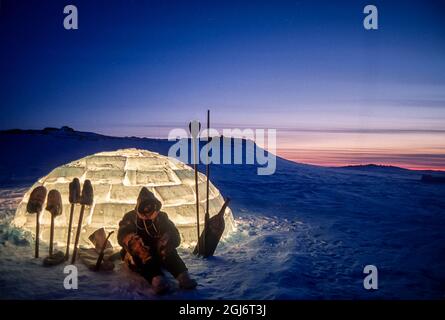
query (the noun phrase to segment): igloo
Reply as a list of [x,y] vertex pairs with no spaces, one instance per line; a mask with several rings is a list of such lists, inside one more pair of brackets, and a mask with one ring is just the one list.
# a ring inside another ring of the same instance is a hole
[[[35,222],[36,216],[26,212],[26,207],[31,191],[39,185],[45,186],[47,190],[56,189],[61,193],[63,204],[63,213],[55,219],[55,233],[54,242],[61,247],[66,246],[70,210],[69,195],[69,184],[76,176],[82,184],[87,179],[91,180],[94,192],[94,202],[91,207],[86,207],[81,234],[80,245],[87,247],[93,247],[88,238],[96,230],[103,227],[107,232],[115,231],[110,240],[113,246],[118,246],[116,236],[119,221],[127,211],[134,209],[137,197],[142,187],[147,187],[163,204],[162,209],[177,226],[182,238],[182,244],[186,246],[195,243],[197,238],[196,225],[196,201],[194,172],[191,167],[175,159],[164,156],[157,153],[138,149],[123,149],[115,151],[98,153],[56,168],[46,176],[38,180],[24,196],[17,209],[13,224],[35,234]],[[223,197],[217,188],[210,181],[209,212],[211,217],[219,212],[224,202]],[[206,176],[199,172],[200,225],[203,230],[206,201]],[[50,230],[50,213],[44,210],[40,216],[41,229],[40,234],[40,240],[48,242]],[[227,208],[225,214],[226,229],[223,236],[231,232],[234,228],[234,222],[231,209]],[[80,208],[77,204],[73,220],[72,239],[76,231]]]

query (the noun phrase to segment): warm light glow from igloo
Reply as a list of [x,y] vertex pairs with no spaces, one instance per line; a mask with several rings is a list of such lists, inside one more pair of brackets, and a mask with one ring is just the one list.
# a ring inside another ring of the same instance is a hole
[[[86,208],[81,236],[81,245],[91,246],[88,240],[88,236],[98,229],[103,227],[108,231],[117,230],[118,224],[123,215],[134,208],[140,189],[145,185],[163,204],[162,211],[166,212],[179,229],[184,245],[189,245],[196,242],[196,207],[194,183],[194,172],[192,168],[176,160],[150,151],[134,149],[123,149],[111,152],[103,152],[95,154],[56,168],[46,176],[38,180],[25,195],[17,209],[13,224],[34,233],[35,229],[35,215],[26,213],[26,206],[31,190],[40,185],[44,185],[48,190],[55,189],[61,193],[63,204],[63,213],[55,220],[55,240],[58,245],[65,246],[66,242],[70,208],[69,199],[69,184],[73,178],[79,178],[81,185],[87,179],[91,180],[94,191],[94,202],[92,206]],[[223,204],[224,200],[218,189],[210,182],[209,210],[210,216],[217,214]],[[204,221],[206,194],[205,176],[199,172],[199,192],[201,220],[202,226]],[[49,240],[50,213],[44,210],[41,215],[41,238],[44,242]],[[234,228],[232,211],[227,207],[226,214],[226,234]],[[72,233],[76,231],[77,220],[80,209],[76,206]],[[117,246],[116,231],[111,240],[113,246]]]

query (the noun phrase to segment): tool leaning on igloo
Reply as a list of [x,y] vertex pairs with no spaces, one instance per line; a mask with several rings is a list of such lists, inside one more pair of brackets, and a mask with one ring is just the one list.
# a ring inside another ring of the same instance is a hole
[[[60,192],[54,189],[50,190],[46,202],[46,210],[50,212],[51,218],[49,249],[49,255],[43,259],[43,266],[54,266],[68,260],[71,234],[71,227],[73,216],[75,203],[81,204],[81,211],[79,215],[79,222],[76,231],[76,235],[71,263],[75,263],[79,250],[78,245],[83,222],[83,215],[85,206],[91,206],[93,202],[93,189],[90,181],[86,179],[81,195],[79,181],[76,177],[70,185],[70,198],[71,206],[66,253],[59,251],[54,252],[54,229],[56,217],[62,215],[63,207],[62,198]],[[36,239],[35,258],[39,258],[40,222],[40,214],[42,211],[46,195],[46,188],[42,186],[38,186],[37,188],[33,189],[27,206],[27,212],[36,214]],[[111,246],[108,240],[113,231],[109,233],[107,237],[101,237],[101,232],[105,233],[103,228],[93,233],[89,238],[99,251],[93,267],[89,268],[98,272],[101,268],[107,270],[112,270],[114,267],[108,260],[104,261],[105,250]],[[83,253],[81,256],[83,261],[88,266],[92,266],[91,255]]]

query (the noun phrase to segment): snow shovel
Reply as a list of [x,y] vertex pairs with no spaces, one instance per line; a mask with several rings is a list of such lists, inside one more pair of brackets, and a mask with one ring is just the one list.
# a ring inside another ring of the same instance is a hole
[[93,188],[90,180],[85,180],[83,187],[81,196],[80,200],[81,208],[79,216],[78,226],[77,227],[75,240],[72,259],[70,264],[74,264],[76,260],[76,257],[78,252],[78,248],[80,236],[82,225],[85,206],[91,206],[93,203]]
[[193,121],[189,123],[189,130],[191,134],[192,138],[193,152],[194,162],[193,160],[194,165],[194,169],[196,201],[197,228],[197,239],[198,239],[197,243],[198,253],[199,251],[199,244],[200,240],[199,239],[200,235],[199,206],[199,199],[198,176],[198,163],[199,143],[198,136],[201,128],[201,124],[197,121]]
[[43,204],[44,204],[47,192],[46,188],[43,186],[38,186],[32,191],[27,204],[27,212],[32,214],[35,213],[36,215],[36,229],[35,252],[35,258],[39,258],[39,244],[40,228],[40,224],[39,220],[40,218],[40,214],[43,208]]
[[[230,198],[227,198],[218,214],[209,219],[207,226],[200,238],[199,242],[203,242],[205,237],[205,251],[202,251],[201,254],[204,257],[214,256],[213,255],[220,240],[225,228],[224,214],[227,207],[230,201]],[[193,253],[196,255],[200,252],[198,246],[195,248]]]
[[52,189],[48,194],[46,210],[50,212],[51,214],[50,238],[49,249],[49,256],[44,259],[43,264],[46,266],[51,266],[59,264],[64,261],[64,255],[62,251],[58,251],[54,254],[53,252],[54,238],[55,218],[62,214],[63,207],[61,195],[59,191]]
[[68,229],[67,244],[65,256],[65,260],[69,260],[69,254],[71,239],[71,234],[73,218],[74,214],[75,204],[80,203],[80,199],[81,193],[80,183],[78,178],[74,178],[72,182],[69,185],[69,201],[71,205],[70,212]]

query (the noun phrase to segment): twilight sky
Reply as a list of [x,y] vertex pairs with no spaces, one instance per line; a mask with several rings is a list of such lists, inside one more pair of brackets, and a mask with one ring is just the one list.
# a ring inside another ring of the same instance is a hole
[[[370,163],[391,164],[411,168],[445,169],[445,1],[439,1],[256,1],[144,1],[140,0],[102,1],[30,1],[2,0],[0,4],[0,129],[57,127],[68,125],[76,129],[120,136],[128,135],[166,137],[169,128],[182,127],[192,118],[205,119],[205,110],[210,107],[216,128],[276,128],[278,132],[278,154],[292,160],[323,165],[337,165]],[[368,31],[363,28],[363,7],[372,3],[379,8],[379,30]],[[79,9],[79,29],[68,31],[63,28],[63,7],[74,3]]]

